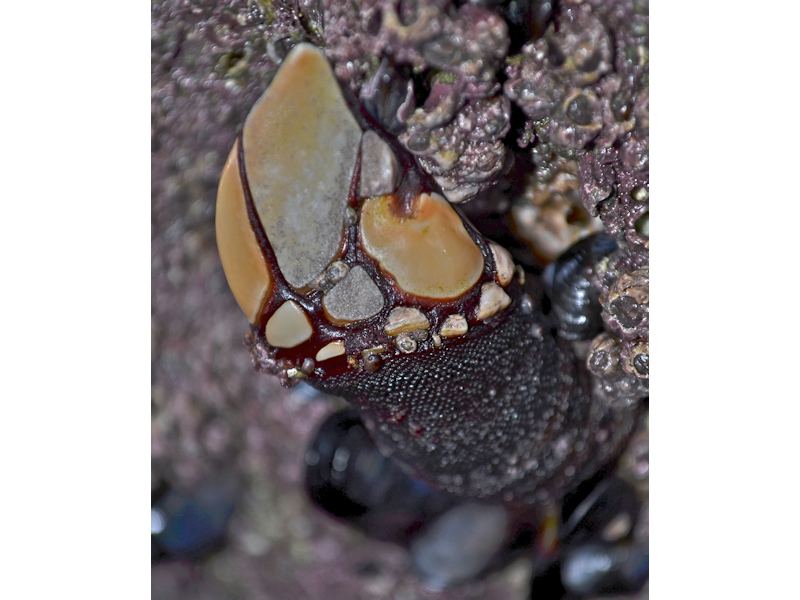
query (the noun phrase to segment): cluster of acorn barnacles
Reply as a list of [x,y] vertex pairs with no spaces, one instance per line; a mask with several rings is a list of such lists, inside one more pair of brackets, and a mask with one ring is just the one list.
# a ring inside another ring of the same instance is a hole
[[408,175],[387,140],[358,121],[346,102],[322,51],[305,43],[293,49],[250,114],[225,166],[219,187],[217,211],[217,240],[226,277],[237,301],[253,325],[256,338],[262,343],[261,356],[285,381],[314,375],[321,376],[359,367],[372,372],[389,356],[442,347],[445,340],[465,336],[471,327],[499,314],[513,302],[504,289],[512,282],[516,269],[508,251],[468,228],[459,213],[439,194],[426,192],[414,174]]

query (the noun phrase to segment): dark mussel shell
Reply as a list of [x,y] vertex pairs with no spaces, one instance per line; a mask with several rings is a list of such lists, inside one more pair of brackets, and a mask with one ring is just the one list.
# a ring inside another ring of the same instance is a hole
[[305,487],[310,498],[322,510],[355,526],[371,537],[405,544],[413,532],[454,503],[452,496],[434,490],[422,481],[410,477],[392,460],[380,453],[355,409],[347,409],[332,414],[321,424],[306,453]]
[[617,245],[614,239],[604,233],[596,233],[577,242],[546,268],[544,275],[546,292],[551,302],[553,314],[557,321],[559,334],[562,338],[572,341],[589,340],[602,330],[601,306],[599,302],[599,295],[592,283],[592,275],[597,264],[617,249]]

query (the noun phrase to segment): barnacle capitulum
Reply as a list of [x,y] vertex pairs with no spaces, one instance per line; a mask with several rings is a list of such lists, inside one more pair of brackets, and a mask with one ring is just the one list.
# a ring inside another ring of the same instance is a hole
[[[520,277],[509,252],[480,235],[459,209],[450,204],[402,143],[365,117],[342,92],[321,49],[301,43],[292,50],[248,116],[234,154],[241,164],[230,172],[238,176],[246,215],[271,282],[251,316],[250,342],[257,368],[278,374],[286,385],[301,377],[322,390],[343,397],[359,408],[379,447],[439,489],[469,497],[531,504],[560,494],[610,460],[635,423],[636,406],[598,404],[591,394],[587,373],[568,345],[551,336],[545,317],[530,289],[537,282]],[[601,444],[594,434],[601,423],[611,431]],[[228,205],[219,203],[217,219],[227,220]]]
[[[480,284],[490,280],[508,282],[513,263],[500,247],[490,248],[452,205],[437,193],[398,143],[363,120],[339,87],[322,52],[314,46],[300,43],[289,54],[248,116],[221,179],[217,218],[220,225],[220,247],[229,281],[249,318],[255,330],[255,343],[263,344],[262,365],[287,377],[291,371],[321,377],[351,369],[373,370],[396,354],[442,347],[442,335],[432,338],[422,332],[439,327],[449,314],[465,314],[479,302]],[[222,225],[237,219],[241,231],[230,233]],[[413,334],[409,341],[393,339],[405,333]],[[243,261],[228,246],[247,254]],[[303,364],[315,360],[313,369],[302,369]],[[363,354],[371,348],[383,348],[383,352]]]

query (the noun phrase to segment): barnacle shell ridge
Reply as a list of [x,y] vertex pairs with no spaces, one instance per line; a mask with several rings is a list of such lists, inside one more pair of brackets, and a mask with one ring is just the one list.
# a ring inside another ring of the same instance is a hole
[[481,294],[478,307],[476,313],[477,320],[484,320],[493,316],[509,306],[512,300],[500,286],[493,282],[491,283],[486,283],[481,286]]
[[385,195],[394,192],[396,188],[400,169],[397,159],[388,144],[380,138],[378,134],[370,130],[365,132],[362,139],[361,150],[362,154],[361,165],[359,194],[363,197]]
[[361,131],[347,105],[329,64],[321,50],[308,44],[299,44],[285,59],[268,88],[249,112],[242,134],[246,174],[255,209],[274,252],[279,268],[289,284],[297,288],[309,286],[341,251],[349,189],[359,149]]
[[336,340],[327,344],[318,351],[315,357],[316,361],[320,362],[334,358],[345,354],[345,347],[344,342],[340,340]]
[[507,286],[512,280],[514,272],[514,265],[513,260],[508,250],[493,242],[489,242],[495,265],[496,277],[497,281],[503,286]]
[[218,190],[215,227],[218,249],[224,272],[231,290],[239,306],[251,322],[256,322],[263,303],[272,286],[272,280],[257,240],[249,222],[245,199],[239,174],[238,144],[234,144],[222,173]]
[[465,317],[459,314],[454,314],[447,317],[441,327],[439,332],[442,337],[457,337],[466,334],[468,330],[468,324]]
[[326,314],[331,321],[338,323],[351,322],[366,319],[375,315],[383,308],[384,300],[380,291],[367,272],[360,266],[356,266],[347,273],[323,298],[323,304]]
[[306,314],[300,306],[290,300],[285,302],[275,311],[266,324],[265,337],[271,345],[281,348],[292,348],[311,338],[314,330]]
[[429,329],[430,323],[422,312],[418,308],[402,306],[393,308],[389,314],[385,324],[384,329],[388,335],[393,336],[409,332]]
[[412,215],[404,216],[396,209],[394,196],[369,197],[364,203],[361,214],[361,239],[366,252],[379,263],[382,269],[390,274],[401,289],[416,296],[438,299],[456,298],[469,290],[478,280],[484,268],[483,254],[466,230],[462,221],[451,205],[441,195],[424,193],[417,196]]

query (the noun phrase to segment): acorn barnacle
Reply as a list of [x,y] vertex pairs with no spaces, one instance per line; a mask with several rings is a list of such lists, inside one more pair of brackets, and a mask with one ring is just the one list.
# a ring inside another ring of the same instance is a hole
[[[537,282],[519,278],[511,255],[502,246],[483,237],[392,135],[380,128],[339,85],[322,50],[301,43],[290,52],[244,123],[220,178],[216,216],[219,253],[231,291],[251,324],[250,340],[257,366],[280,376],[285,385],[302,378],[322,390],[343,397],[359,409],[378,446],[403,466],[438,488],[465,496],[524,503],[560,494],[613,458],[634,425],[634,409],[628,406],[608,406],[592,397],[587,373],[567,342],[555,336],[529,288]],[[600,444],[596,431],[609,431]]]

